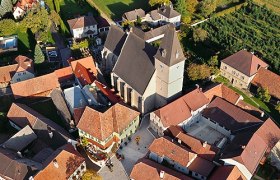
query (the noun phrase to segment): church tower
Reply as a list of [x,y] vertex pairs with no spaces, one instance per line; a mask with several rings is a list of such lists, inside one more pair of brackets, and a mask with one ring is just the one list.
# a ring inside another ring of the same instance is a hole
[[159,48],[155,56],[156,80],[156,91],[157,95],[156,100],[156,107],[160,107],[166,104],[181,95],[183,84],[184,69],[185,59],[186,59],[183,53],[177,34],[173,25],[169,25],[166,31],[162,40]]

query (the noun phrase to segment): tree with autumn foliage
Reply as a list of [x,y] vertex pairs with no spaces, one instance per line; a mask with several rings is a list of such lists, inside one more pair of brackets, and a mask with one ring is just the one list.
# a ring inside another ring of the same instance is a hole
[[201,64],[191,64],[187,69],[187,73],[190,80],[194,81],[199,80],[203,80],[209,77],[210,77],[211,73],[211,68],[205,64],[199,65]]
[[162,5],[167,4],[165,5],[170,4],[170,0],[149,0],[150,7],[151,6]]

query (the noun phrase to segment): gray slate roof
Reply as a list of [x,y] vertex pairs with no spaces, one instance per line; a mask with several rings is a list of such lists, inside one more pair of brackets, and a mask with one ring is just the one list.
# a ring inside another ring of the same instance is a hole
[[4,147],[6,148],[17,151],[21,151],[22,150],[26,147],[33,141],[37,138],[37,136],[30,127],[30,126],[26,125],[28,126],[26,126],[14,135],[2,145],[6,146]]
[[142,18],[145,17],[145,11],[142,9],[136,9],[131,11],[130,11],[123,14],[123,17],[129,21],[133,21],[137,20],[137,16],[138,17]]
[[159,48],[155,56],[155,58],[159,60],[168,66],[173,66],[173,65],[185,60],[186,59],[183,53],[177,34],[173,25],[169,25],[169,26],[165,32],[164,38],[162,40]]
[[181,15],[180,14],[180,13],[176,11],[172,8],[169,6],[165,6],[161,8],[160,8],[158,12],[160,14],[168,18],[173,18]]
[[145,40],[146,41],[161,35],[164,34],[167,29],[171,24],[168,24],[164,25],[146,32],[142,31],[141,29],[136,27],[132,27],[132,30],[131,31],[139,37]]
[[149,83],[151,78],[153,75],[155,70],[154,65],[154,60],[153,56],[155,55],[156,51],[154,47],[147,43],[142,39],[132,33],[130,33],[127,38],[117,62],[113,70],[113,72],[117,75],[135,90],[140,94],[143,95]]
[[111,25],[110,28],[109,32],[106,39],[104,46],[105,47],[115,54],[117,56],[119,56],[124,43],[126,39],[127,35],[122,29],[115,25]]

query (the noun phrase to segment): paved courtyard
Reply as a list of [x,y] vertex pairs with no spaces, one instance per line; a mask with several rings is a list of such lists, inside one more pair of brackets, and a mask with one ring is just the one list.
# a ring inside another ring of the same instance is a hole
[[216,145],[221,139],[225,137],[223,134],[217,131],[202,121],[201,120],[197,122],[199,123],[194,123],[190,126],[187,129],[186,127],[186,132],[191,135],[195,137],[204,141],[206,141],[210,144]]
[[111,172],[109,168],[106,166],[103,167],[98,173],[102,178],[104,180],[115,180],[113,179],[120,180],[127,180],[129,179],[126,173],[124,167],[123,169],[122,163],[115,157],[117,156],[113,156],[111,159],[112,164],[113,162],[113,168],[112,166],[113,171]]
[[[145,118],[144,118],[140,127],[136,133],[132,136],[132,140],[126,145],[128,146],[123,146],[123,148],[118,150],[118,153],[124,155],[124,159],[120,161],[129,176],[131,172],[134,165],[138,160],[138,159],[142,158],[147,154],[148,150],[148,148],[155,138],[154,137],[148,130],[149,122],[149,118],[147,117]],[[136,141],[135,138],[140,136],[139,145],[136,144]]]

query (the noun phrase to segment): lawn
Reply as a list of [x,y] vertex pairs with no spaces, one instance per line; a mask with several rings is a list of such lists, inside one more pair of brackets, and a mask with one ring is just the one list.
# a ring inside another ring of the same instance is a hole
[[148,3],[148,0],[89,0],[87,1],[92,1],[99,9],[113,19],[120,19],[123,13],[136,9],[141,8],[145,11],[147,11],[151,8],[150,7]]

